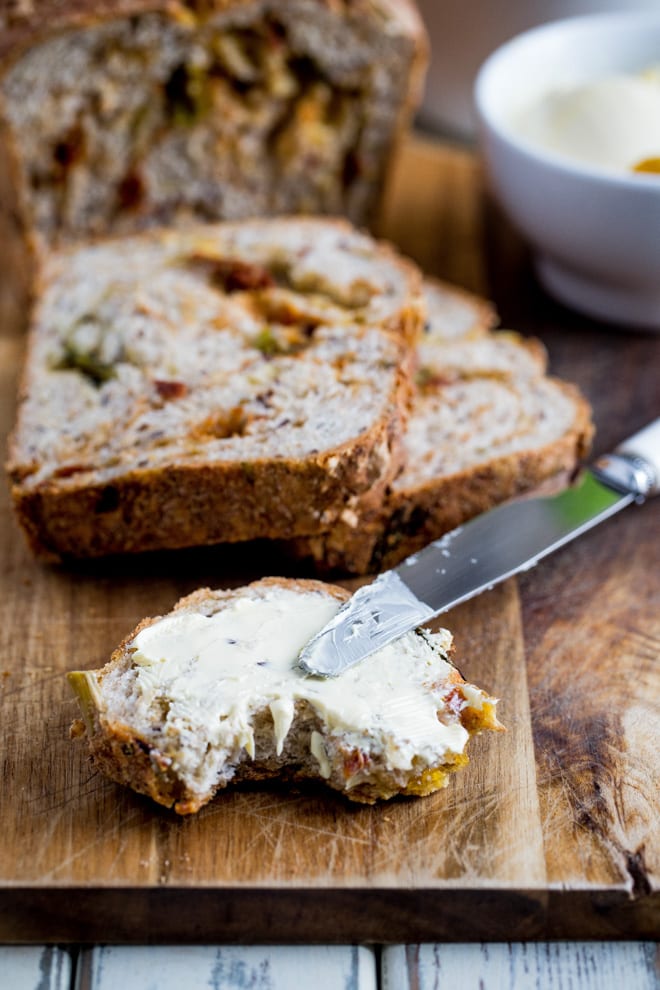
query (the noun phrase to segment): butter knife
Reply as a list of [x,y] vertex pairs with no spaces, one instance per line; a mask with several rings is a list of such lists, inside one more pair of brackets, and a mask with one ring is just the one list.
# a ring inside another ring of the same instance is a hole
[[660,417],[617,447],[615,452],[598,458],[573,486],[552,497],[531,498],[508,503],[483,514],[442,537],[359,589],[339,610],[332,620],[302,649],[298,663],[305,673],[325,677],[337,675],[407,632],[515,574],[532,568],[539,560],[627,506],[660,491]]

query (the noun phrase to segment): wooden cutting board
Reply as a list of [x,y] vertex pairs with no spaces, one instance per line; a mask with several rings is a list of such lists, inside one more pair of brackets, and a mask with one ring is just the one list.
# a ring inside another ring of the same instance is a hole
[[[550,937],[655,937],[660,931],[659,784],[660,609],[658,562],[660,501],[628,510],[548,560],[518,582],[511,581],[447,615],[463,674],[498,695],[508,734],[476,739],[470,766],[436,796],[356,808],[318,789],[286,795],[274,788],[225,794],[192,818],[182,820],[95,774],[81,745],[69,742],[67,729],[77,712],[63,674],[71,668],[99,666],[142,616],[167,611],[178,597],[198,586],[237,584],[284,567],[262,548],[215,548],[63,570],[34,563],[17,532],[3,486],[0,510],[0,673],[3,741],[2,838],[0,845],[0,938],[9,941],[405,942]],[[600,452],[660,413],[658,389],[660,338],[609,330],[569,314],[546,300],[533,281],[524,249],[484,197],[478,168],[470,153],[416,139],[404,147],[387,202],[382,230],[432,272],[494,297],[505,323],[545,339],[554,371],[579,383],[594,404]],[[11,421],[22,340],[6,319],[0,332],[0,417],[4,431]]]

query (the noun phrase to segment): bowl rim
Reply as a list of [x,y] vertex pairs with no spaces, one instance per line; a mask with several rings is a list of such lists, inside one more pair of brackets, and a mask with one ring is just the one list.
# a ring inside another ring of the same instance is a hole
[[558,171],[605,185],[613,185],[639,192],[653,190],[660,194],[660,175],[639,173],[629,174],[602,166],[583,162],[544,148],[518,134],[515,128],[495,120],[488,109],[490,80],[514,51],[522,49],[542,35],[562,32],[573,27],[580,32],[591,26],[609,26],[615,30],[619,27],[635,25],[642,29],[656,28],[660,44],[660,10],[600,12],[557,19],[541,24],[519,33],[496,48],[485,60],[480,67],[473,86],[473,100],[480,127],[495,134],[499,140],[507,144],[520,154],[546,167],[551,167]]

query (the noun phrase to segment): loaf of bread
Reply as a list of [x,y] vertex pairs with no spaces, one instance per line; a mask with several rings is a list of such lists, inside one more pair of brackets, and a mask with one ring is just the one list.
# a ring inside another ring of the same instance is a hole
[[418,101],[426,58],[426,40],[422,24],[412,0],[86,0],[30,0],[0,5],[0,156],[5,158],[6,183],[0,182],[2,219],[50,245],[108,233],[133,232],[149,224],[172,225],[189,219],[218,220],[303,212],[343,214],[362,224],[372,215],[395,142]]
[[455,297],[449,288],[427,280],[425,286],[428,314],[425,334],[418,346],[416,385],[411,413],[404,436],[404,466],[384,497],[376,490],[356,502],[325,534],[293,540],[286,546],[296,557],[309,558],[320,573],[345,572],[363,574],[393,567],[404,558],[476,515],[508,499],[528,493],[543,485],[565,484],[587,450],[592,434],[589,406],[574,387],[546,376],[546,355],[541,344],[510,332],[488,332],[494,314],[482,301],[463,294]]
[[465,749],[471,735],[484,729],[501,729],[495,714],[495,700],[464,680],[449,659],[453,640],[448,630],[410,632],[335,679],[311,678],[296,665],[300,649],[333,616],[348,593],[341,588],[315,581],[267,579],[230,591],[201,590],[181,600],[167,616],[143,621],[116,650],[106,668],[68,675],[85,717],[73,725],[73,736],[87,735],[93,762],[102,772],[182,814],[194,813],[228,784],[277,778],[293,781],[318,780],[352,800],[369,803],[399,795],[427,795],[446,785],[449,773],[467,763]]
[[280,538],[320,532],[333,524],[361,493],[382,491],[400,465],[400,439],[410,385],[408,365],[423,318],[418,269],[343,221],[282,218],[203,226],[184,232],[153,231],[133,238],[114,239],[53,254],[46,264],[34,317],[9,464],[16,510],[34,550],[41,555],[82,557],[267,537]]

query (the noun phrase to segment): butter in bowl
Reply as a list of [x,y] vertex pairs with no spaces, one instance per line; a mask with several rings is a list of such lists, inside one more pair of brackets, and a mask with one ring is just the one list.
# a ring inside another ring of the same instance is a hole
[[630,172],[660,174],[660,63],[639,72],[620,72],[586,81],[577,85],[560,86],[544,94],[521,112],[515,124],[520,135],[536,146],[575,162],[624,174]]
[[520,35],[496,51],[482,66],[474,88],[482,151],[491,188],[507,214],[532,246],[538,275],[545,289],[561,302],[593,318],[627,327],[660,331],[660,11],[594,15],[554,22]]

